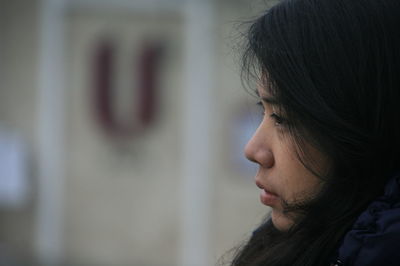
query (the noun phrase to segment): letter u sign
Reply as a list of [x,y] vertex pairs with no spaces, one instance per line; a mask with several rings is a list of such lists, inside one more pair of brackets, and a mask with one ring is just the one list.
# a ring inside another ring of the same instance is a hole
[[[132,72],[124,82],[116,82],[116,73],[115,69],[119,59],[117,47],[114,41],[109,39],[100,41],[96,46],[94,51],[93,70],[93,97],[95,116],[101,128],[109,135],[113,137],[124,138],[129,138],[141,133],[150,125],[154,122],[156,115],[157,80],[159,77],[161,50],[161,44],[154,42],[143,42],[139,49],[138,54],[132,58],[132,69],[127,70]],[[119,108],[119,102],[116,98],[118,92],[121,88],[116,84],[128,84],[130,90],[129,99],[129,108],[125,108],[124,119],[117,115]]]

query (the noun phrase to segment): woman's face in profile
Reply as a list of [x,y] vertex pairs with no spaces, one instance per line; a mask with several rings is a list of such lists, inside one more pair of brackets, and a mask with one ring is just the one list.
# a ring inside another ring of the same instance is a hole
[[[258,164],[259,169],[255,179],[256,184],[261,190],[260,199],[263,204],[272,208],[271,217],[273,224],[278,230],[285,231],[289,229],[294,222],[289,214],[284,212],[283,201],[289,204],[305,201],[317,193],[320,189],[322,184],[321,180],[310,172],[299,160],[294,147],[289,138],[284,135],[289,133],[286,131],[284,114],[276,112],[273,102],[265,90],[259,87],[258,92],[264,111],[263,119],[256,131],[245,147],[245,154],[248,159]],[[326,169],[327,165],[327,161],[322,154],[309,145],[305,149],[307,153],[307,157],[317,163],[319,171]]]

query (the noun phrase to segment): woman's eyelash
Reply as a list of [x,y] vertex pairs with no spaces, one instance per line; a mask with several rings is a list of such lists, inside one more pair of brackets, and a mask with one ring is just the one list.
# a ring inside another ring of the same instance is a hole
[[284,119],[275,113],[273,113],[269,116],[272,117],[275,121],[276,125],[282,125],[284,123]]
[[[274,112],[270,114],[270,116],[273,120],[274,119],[276,125],[282,125],[284,122],[286,120]],[[262,102],[260,101],[256,103],[258,104],[257,105],[261,106],[263,109],[263,114],[265,114],[264,106]]]

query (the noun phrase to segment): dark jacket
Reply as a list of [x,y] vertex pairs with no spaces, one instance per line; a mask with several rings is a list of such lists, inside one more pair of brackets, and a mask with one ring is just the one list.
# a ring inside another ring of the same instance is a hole
[[389,266],[400,266],[400,174],[396,174],[386,185],[384,195],[378,198],[370,204],[368,208],[361,214],[354,224],[351,230],[346,234],[338,251],[338,259],[334,265],[371,266],[378,266],[382,265]]

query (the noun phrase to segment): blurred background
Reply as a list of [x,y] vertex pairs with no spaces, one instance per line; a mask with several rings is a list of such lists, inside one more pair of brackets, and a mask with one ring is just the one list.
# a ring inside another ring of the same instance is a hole
[[252,180],[257,168],[243,158],[243,147],[257,126],[262,111],[255,109],[255,100],[243,89],[240,79],[240,46],[246,22],[277,1],[217,0],[0,0],[0,265],[79,265],[198,266],[215,265],[224,253],[229,260],[229,250],[245,240],[269,210],[259,203],[259,192]]

